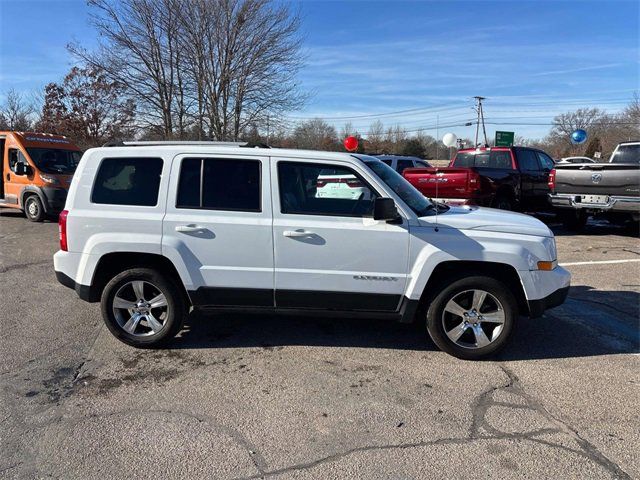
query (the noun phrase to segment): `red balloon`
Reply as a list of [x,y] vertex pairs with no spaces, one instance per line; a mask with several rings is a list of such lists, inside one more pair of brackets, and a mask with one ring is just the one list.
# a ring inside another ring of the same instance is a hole
[[350,136],[344,139],[344,145],[347,151],[356,151],[358,147],[358,140],[355,136]]

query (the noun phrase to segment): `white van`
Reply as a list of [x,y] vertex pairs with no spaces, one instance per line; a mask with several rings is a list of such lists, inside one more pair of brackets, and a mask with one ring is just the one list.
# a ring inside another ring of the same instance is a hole
[[[239,144],[132,142],[123,145],[87,150],[73,178],[65,209],[60,216],[60,250],[53,256],[57,278],[88,302],[101,302],[103,317],[110,331],[121,340],[133,346],[152,346],[169,340],[179,332],[189,309],[231,309],[359,316],[424,322],[433,341],[443,350],[461,358],[477,359],[494,353],[506,344],[520,314],[534,317],[565,300],[571,275],[557,264],[555,238],[543,223],[527,215],[473,207],[449,208],[426,199],[400,175],[375,157],[344,153],[243,147]],[[318,178],[325,172],[357,179],[362,193],[353,197],[318,196]]]

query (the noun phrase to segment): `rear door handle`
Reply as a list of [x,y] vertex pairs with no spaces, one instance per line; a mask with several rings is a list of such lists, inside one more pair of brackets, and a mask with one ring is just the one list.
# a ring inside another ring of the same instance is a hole
[[290,230],[286,230],[283,232],[283,236],[288,237],[307,237],[313,235],[314,235],[314,233],[309,231],[304,230],[300,229],[302,230],[296,230],[294,231]]
[[180,225],[175,227],[175,231],[180,232],[187,233],[200,232],[205,230],[205,227],[194,224],[191,224],[187,225]]

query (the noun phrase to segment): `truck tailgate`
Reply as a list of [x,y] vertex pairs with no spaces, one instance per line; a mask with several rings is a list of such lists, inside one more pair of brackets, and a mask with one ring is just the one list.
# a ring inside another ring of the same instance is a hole
[[640,184],[640,166],[636,165],[607,163],[602,164],[556,165],[555,191],[559,193],[582,194],[600,194],[622,196],[639,196]]
[[477,189],[480,185],[470,186],[470,179],[473,174],[472,169],[461,167],[444,167],[442,168],[408,168],[403,171],[403,176],[426,197],[451,198],[470,198],[473,190]]

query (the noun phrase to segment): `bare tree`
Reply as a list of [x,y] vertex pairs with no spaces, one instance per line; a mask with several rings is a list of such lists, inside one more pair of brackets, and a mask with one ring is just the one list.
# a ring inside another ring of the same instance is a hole
[[383,153],[384,145],[384,124],[379,120],[377,120],[371,124],[366,138],[367,142],[368,150],[373,153]]
[[405,130],[399,125],[395,125],[394,127],[389,127],[386,131],[384,139],[385,147],[388,153],[397,154],[401,154],[404,148],[407,138],[407,134]]
[[335,128],[319,118],[303,122],[295,128],[293,135],[295,144],[298,148],[312,149],[317,150],[336,150],[338,147],[338,141]]
[[300,19],[287,5],[265,0],[88,0],[94,8],[93,22],[104,40],[99,51],[89,52],[76,45],[69,46],[71,51],[90,64],[99,67],[115,80],[124,85],[141,106],[141,115],[151,127],[160,126],[163,138],[182,137],[195,133],[199,138],[206,137],[224,140],[237,140],[246,130],[263,124],[287,110],[300,107],[305,97],[299,93],[295,78],[302,62],[298,32]]
[[13,89],[11,89],[7,92],[5,100],[0,107],[0,129],[20,131],[28,131],[33,127],[31,117],[34,112],[34,108],[32,104],[26,100],[24,96]]

